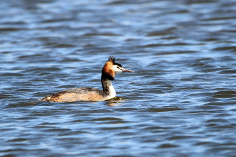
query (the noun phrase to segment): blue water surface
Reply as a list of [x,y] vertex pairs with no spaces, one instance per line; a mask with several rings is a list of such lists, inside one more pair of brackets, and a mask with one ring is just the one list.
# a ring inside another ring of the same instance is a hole
[[[15,1],[9,0],[1,2],[0,9],[0,143],[0,156],[24,156],[71,157],[78,156],[127,157],[150,156],[197,157],[201,156],[216,157],[233,157],[236,153],[236,67],[236,19],[235,0],[161,0],[157,1],[149,0],[99,0],[21,0]],[[109,56],[114,56],[124,67],[136,72],[131,74],[117,74],[113,84],[117,93],[117,98],[109,101],[60,103],[39,102],[38,99],[64,89],[84,87],[93,87],[101,89],[100,77],[102,68]]]

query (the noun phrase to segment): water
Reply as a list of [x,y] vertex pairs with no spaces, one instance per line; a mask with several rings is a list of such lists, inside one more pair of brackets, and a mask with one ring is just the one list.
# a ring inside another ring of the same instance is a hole
[[[234,157],[236,153],[236,90],[236,46],[235,42],[236,36],[236,0],[174,0],[161,0],[157,1],[147,0],[128,1],[116,0],[66,0],[26,0],[10,1],[1,1],[0,10],[0,105],[0,156],[55,156],[59,157],[70,156],[210,156]],[[53,103],[40,102],[36,100],[59,90],[85,86],[101,88],[100,79],[101,68],[111,54],[125,67],[136,72],[131,74],[118,74],[113,84],[117,92],[118,99],[110,101],[97,102]]]

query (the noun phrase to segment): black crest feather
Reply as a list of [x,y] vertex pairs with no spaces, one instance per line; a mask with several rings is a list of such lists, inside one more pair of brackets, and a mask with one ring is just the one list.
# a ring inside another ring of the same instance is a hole
[[108,60],[109,61],[113,62],[114,63],[115,62],[115,58],[112,56],[110,56]]
[[116,62],[115,63],[115,58],[112,56],[110,56],[108,60],[109,61],[113,62],[114,65],[118,65],[118,66],[122,67],[122,65]]

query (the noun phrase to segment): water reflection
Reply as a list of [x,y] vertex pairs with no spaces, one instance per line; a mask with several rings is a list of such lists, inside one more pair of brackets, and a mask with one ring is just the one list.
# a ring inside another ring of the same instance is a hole
[[123,102],[128,101],[124,99],[121,98],[123,97],[116,97],[110,100],[107,100],[106,102],[106,106],[107,104],[110,108],[111,107],[121,106]]

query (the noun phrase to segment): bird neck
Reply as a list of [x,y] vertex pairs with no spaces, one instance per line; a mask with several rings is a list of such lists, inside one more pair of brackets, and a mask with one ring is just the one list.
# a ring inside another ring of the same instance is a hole
[[103,96],[106,97],[108,98],[106,99],[110,99],[115,97],[116,96],[116,92],[112,84],[112,81],[102,76],[101,81],[103,89]]

